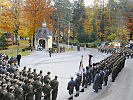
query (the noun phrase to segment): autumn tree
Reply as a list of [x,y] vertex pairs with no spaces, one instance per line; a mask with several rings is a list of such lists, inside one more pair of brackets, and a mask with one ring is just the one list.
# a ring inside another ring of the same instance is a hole
[[24,3],[24,9],[23,7],[24,13],[26,20],[27,21],[29,26],[28,26],[30,29],[30,35],[32,36],[30,36],[33,41],[33,46],[35,46],[34,43],[34,37],[35,33],[40,26],[41,28],[43,20],[44,20],[44,18],[47,23],[48,28],[53,29],[53,22],[51,18],[54,8],[51,4],[51,0],[25,0]]

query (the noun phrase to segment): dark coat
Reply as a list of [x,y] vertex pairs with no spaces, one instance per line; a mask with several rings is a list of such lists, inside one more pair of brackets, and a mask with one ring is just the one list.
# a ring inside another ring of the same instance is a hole
[[68,82],[67,90],[69,90],[69,93],[70,95],[73,94],[75,85],[75,81],[73,80],[72,80]]
[[95,76],[94,80],[93,87],[94,90],[98,90],[99,82],[99,74],[98,72]]
[[77,77],[75,80],[75,87],[76,91],[79,91],[80,86],[81,82],[81,78],[82,77],[78,76]]

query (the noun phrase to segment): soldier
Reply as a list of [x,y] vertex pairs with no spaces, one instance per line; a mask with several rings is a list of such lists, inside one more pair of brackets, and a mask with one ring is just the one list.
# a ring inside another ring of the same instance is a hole
[[18,82],[18,88],[15,89],[15,100],[23,100],[23,93],[22,82]]
[[51,57],[52,50],[53,49],[49,48],[49,57]]
[[103,70],[100,70],[99,77],[99,88],[97,89],[102,89],[103,79],[104,74]]
[[81,82],[81,78],[78,72],[77,75],[77,76],[75,80],[75,85],[76,93],[75,97],[78,97],[79,95],[80,86]]
[[43,85],[43,79],[42,70],[39,71],[41,72],[37,75],[41,77],[41,81]]
[[29,80],[27,85],[26,86],[26,100],[33,100],[33,94],[34,96],[33,91],[33,85],[32,85],[30,80]]
[[44,84],[42,91],[43,90],[44,95],[44,99],[46,100],[50,100],[51,92],[50,94],[51,90],[51,86],[49,85],[49,81],[47,79],[45,82],[45,86]]
[[6,99],[4,100],[15,100],[14,91],[14,87],[10,87],[9,91],[6,95]]
[[90,55],[89,56],[89,62],[88,60],[89,64],[89,67],[92,66],[92,57],[94,56]]
[[34,68],[32,73],[34,76],[34,80],[38,79],[37,78],[36,68],[35,70]]
[[22,75],[25,76],[27,75],[26,66],[25,66],[22,71]]
[[89,68],[90,67],[86,67],[86,79],[85,84],[85,88],[87,88],[88,84],[91,85],[91,74]]
[[104,71],[103,82],[104,80],[104,86],[106,86],[107,85],[109,73],[108,69],[107,67]]
[[97,93],[98,92],[99,80],[99,72],[97,70],[97,74],[96,74],[94,79],[93,88],[95,91],[93,91]]
[[59,83],[57,79],[57,76],[55,76],[55,77],[50,83],[50,84],[52,91],[52,100],[56,100],[58,92],[58,87]]
[[21,56],[19,53],[16,58],[17,58],[18,64],[20,67],[20,62]]
[[83,77],[82,84],[82,88],[80,92],[84,92],[84,88],[86,81],[86,73],[84,68],[83,70]]
[[47,71],[47,75],[44,76],[44,83],[46,83],[46,81],[50,81],[51,80],[50,75],[52,73],[48,72]]
[[42,79],[40,78],[42,77],[38,76],[36,81],[34,82],[34,86],[35,96],[35,100],[41,100],[42,94],[42,84],[40,80]]
[[0,96],[1,100],[6,100],[7,91],[6,87],[7,89],[7,84],[3,84],[2,86],[1,95],[2,95],[1,98]]
[[69,92],[70,98],[69,96],[68,100],[72,100],[73,99],[73,95],[75,84],[75,80],[74,82],[73,77],[71,77],[71,79],[68,83],[67,90],[69,90]]

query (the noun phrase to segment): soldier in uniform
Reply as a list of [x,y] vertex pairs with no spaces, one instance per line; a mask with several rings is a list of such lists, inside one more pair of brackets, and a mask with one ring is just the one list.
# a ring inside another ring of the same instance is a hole
[[107,67],[104,71],[103,82],[104,80],[104,86],[106,86],[107,85],[109,73],[108,69]]
[[0,96],[1,100],[6,100],[7,91],[6,87],[7,89],[7,84],[3,84],[2,87],[1,94],[1,98]]
[[14,92],[14,88],[12,87],[10,87],[9,92],[7,92],[6,97],[7,98],[3,100],[15,100]]
[[58,87],[59,83],[57,79],[57,76],[55,76],[55,77],[50,83],[50,84],[52,91],[52,100],[56,100],[58,92]]
[[30,80],[29,80],[27,85],[26,86],[26,100],[33,100],[33,94],[34,96],[33,91],[33,85],[32,85]]
[[34,76],[34,80],[38,79],[37,78],[36,68],[35,70],[34,68],[32,73]]
[[76,93],[75,97],[78,97],[79,95],[80,86],[81,82],[81,78],[78,72],[77,75],[77,76],[75,80],[75,85]]
[[47,75],[44,76],[44,82],[46,85],[46,81],[50,81],[51,80],[50,75],[52,73],[48,72],[47,71]]
[[82,88],[80,92],[84,92],[84,87],[87,80],[86,79],[86,73],[84,68],[83,71],[83,77],[82,84]]
[[19,53],[16,58],[17,58],[18,64],[20,67],[20,62],[21,56]]
[[43,85],[43,80],[44,82],[43,77],[42,70],[39,71],[41,72],[37,75],[41,77],[41,81]]
[[53,49],[49,48],[49,57],[51,57],[52,50]]
[[94,79],[93,88],[95,91],[93,91],[97,93],[98,92],[99,82],[99,72],[97,70],[97,74],[96,74]]
[[23,100],[23,93],[22,82],[18,82],[18,88],[15,89],[15,100]]
[[103,79],[104,74],[103,70],[100,70],[99,77],[99,89],[102,89]]
[[50,94],[51,90],[51,87],[48,80],[46,82],[45,80],[45,85],[44,85],[42,90],[43,90],[44,95],[44,99],[46,100],[50,100],[51,92]]
[[42,94],[42,84],[40,80],[42,79],[40,78],[42,77],[38,76],[36,81],[34,82],[34,86],[35,96],[35,100],[41,100]]
[[69,90],[69,94],[71,96],[67,99],[69,100],[73,100],[73,95],[75,84],[75,80],[74,82],[73,77],[71,77],[71,79],[68,83],[67,90]]

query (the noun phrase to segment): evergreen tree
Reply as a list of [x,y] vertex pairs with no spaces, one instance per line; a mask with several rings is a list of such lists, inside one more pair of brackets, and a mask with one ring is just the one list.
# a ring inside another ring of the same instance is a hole
[[92,36],[91,36],[94,42],[95,41],[97,40],[97,33],[96,20],[96,15],[94,14],[92,22],[93,31],[92,32]]

